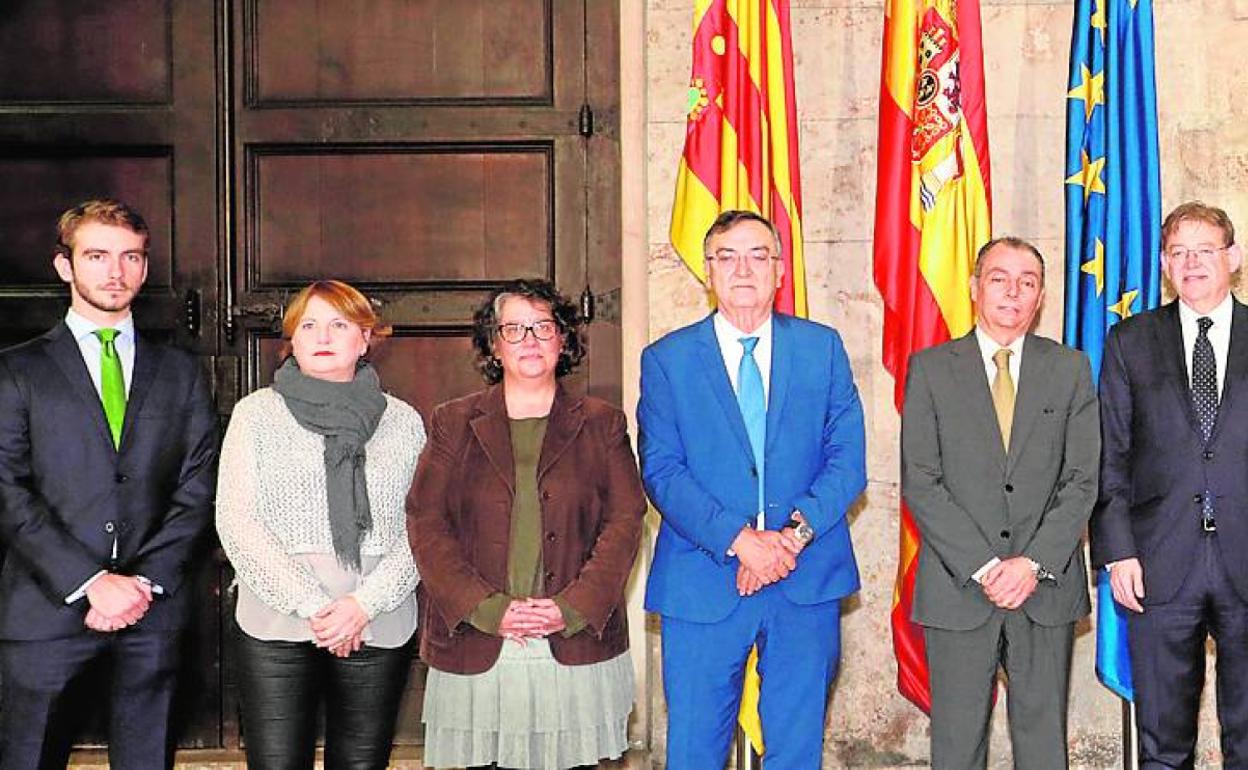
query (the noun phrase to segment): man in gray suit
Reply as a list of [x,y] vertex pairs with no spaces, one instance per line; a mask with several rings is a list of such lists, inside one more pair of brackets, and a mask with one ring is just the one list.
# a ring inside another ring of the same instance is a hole
[[1016,768],[1066,768],[1066,716],[1074,622],[1089,612],[1086,569],[1080,539],[1098,492],[1099,422],[1088,362],[1084,354],[1028,333],[1044,295],[1044,262],[1037,248],[1020,239],[1007,237],[990,241],[978,253],[970,288],[976,311],[976,329],[960,339],[915,354],[910,363],[902,425],[902,491],[922,535],[913,619],[924,627],[932,695],[931,752],[934,769],[986,767],[992,697],[999,665],[1008,678],[1009,721]]

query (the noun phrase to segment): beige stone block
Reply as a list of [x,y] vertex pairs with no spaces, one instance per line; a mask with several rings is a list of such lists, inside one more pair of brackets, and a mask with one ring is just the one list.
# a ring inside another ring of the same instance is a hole
[[832,697],[824,767],[877,767],[923,763],[928,753],[927,717],[901,697],[896,688],[896,667],[891,644],[891,610],[898,558],[899,528],[898,515],[899,498],[896,483],[871,483],[857,506],[850,526],[863,582],[860,592],[843,603],[841,671]]
[[652,245],[650,257],[649,284],[650,298],[650,340],[657,339],[672,330],[693,322],[703,317],[709,310],[704,289],[668,244]]
[[[1006,117],[991,120],[989,131],[994,235],[1012,234],[1030,238],[1063,238],[1065,210],[1065,118],[1059,115],[1047,116],[1027,115],[1011,119]],[[1051,267],[1061,265],[1060,251],[1044,251]]]
[[821,241],[870,241],[873,224],[876,177],[876,153],[877,127],[875,118],[805,121],[801,123],[801,154],[802,160],[804,233],[807,240]]
[[985,85],[991,130],[996,115],[1052,115],[1055,111],[1064,114],[1067,90],[1073,2],[1054,3],[998,4],[987,5],[982,9]]
[[646,196],[650,238],[656,243],[669,243],[671,218],[675,198],[676,182],[684,141],[684,123],[649,123],[647,133],[646,161],[647,165],[647,181]]
[[685,123],[686,118],[687,90],[689,85],[692,57],[692,3],[682,2],[671,8],[657,7],[652,3],[646,17],[647,116],[650,121]]
[[878,97],[880,78],[880,52],[883,29],[883,16],[879,4],[865,6],[854,4],[802,7],[795,4],[791,14],[797,103],[801,120],[826,120],[842,118],[876,118],[878,114]]

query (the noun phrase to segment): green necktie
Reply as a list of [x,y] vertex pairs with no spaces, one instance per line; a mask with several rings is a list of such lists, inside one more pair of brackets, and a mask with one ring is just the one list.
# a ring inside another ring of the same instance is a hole
[[116,329],[101,328],[93,332],[101,342],[100,377],[101,398],[115,448],[119,447],[126,406],[126,395],[122,365],[114,342],[118,333]]

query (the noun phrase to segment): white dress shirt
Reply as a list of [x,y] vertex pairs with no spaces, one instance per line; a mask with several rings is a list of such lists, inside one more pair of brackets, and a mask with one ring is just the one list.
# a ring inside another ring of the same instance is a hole
[[755,331],[747,333],[738,329],[718,312],[713,316],[713,325],[719,347],[734,393],[738,390],[738,378],[740,363],[744,356],[744,348],[740,340],[746,337],[757,337],[758,341],[754,350],[754,357],[762,375],[765,403],[769,397],[770,389],[769,385],[772,347],[772,320],[770,316]]
[[[1005,347],[994,340],[981,328],[977,326],[975,332],[989,386],[989,392],[997,375],[997,366],[993,358],[997,351],[1004,347],[1010,350],[1012,354],[1008,360],[1011,379],[1016,393],[1020,376],[1025,335],[1021,335]],[[977,582],[982,582],[983,577],[994,567],[1001,562],[1000,558],[994,556],[972,575],[972,579]]]
[[[102,327],[77,313],[71,307],[66,314],[65,321],[80,350],[97,394],[102,394],[101,377],[101,360],[102,344],[95,332]],[[114,339],[114,345],[121,362],[125,391],[128,399],[133,372],[135,356],[135,329],[132,315],[129,315],[113,327],[118,333]],[[66,604],[71,604],[84,597],[90,586],[108,571],[101,570],[87,580],[64,600]],[[114,558],[117,551],[116,535],[114,535],[113,550]],[[154,593],[162,593],[163,589],[159,586],[153,586]],[[137,576],[148,583],[145,577]]]
[[[762,377],[765,403],[769,400],[770,389],[769,384],[772,347],[772,319],[770,315],[757,329],[749,333],[739,330],[718,312],[713,317],[713,328],[734,394],[738,388],[738,371],[744,355],[744,348],[740,341],[744,337],[758,337],[753,353]],[[765,529],[764,512],[760,511],[756,519],[756,529]],[[734,555],[730,549],[729,554]]]
[[[97,393],[101,393],[101,356],[102,344],[94,332],[102,327],[70,309],[66,314],[65,321],[79,347]],[[135,330],[133,316],[129,315],[113,327],[118,333],[114,339],[114,345],[121,361],[124,387],[128,398],[132,378],[135,356]]]
[[1207,334],[1215,356],[1218,393],[1220,400],[1225,380],[1226,364],[1228,357],[1233,306],[1232,296],[1228,293],[1222,302],[1207,314],[1201,315],[1180,300],[1179,305],[1179,314],[1184,350],[1184,361],[1190,386],[1192,357],[1198,332],[1197,318],[1207,317],[1214,321]]
[[1008,346],[1003,346],[998,343],[980,328],[976,327],[975,332],[989,386],[990,391],[997,372],[997,367],[993,358],[997,351],[1003,347],[1008,348],[1012,353],[1009,359],[1009,368],[1012,382],[1017,393],[1021,372],[1021,364],[1025,335],[1021,335]]

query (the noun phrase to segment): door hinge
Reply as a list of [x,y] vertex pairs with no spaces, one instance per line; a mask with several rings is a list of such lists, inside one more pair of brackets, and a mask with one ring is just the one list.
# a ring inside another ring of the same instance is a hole
[[584,103],[580,109],[578,120],[578,129],[581,136],[588,138],[592,136],[594,132],[594,117],[592,109],[588,103]]

